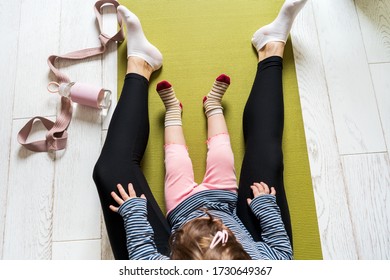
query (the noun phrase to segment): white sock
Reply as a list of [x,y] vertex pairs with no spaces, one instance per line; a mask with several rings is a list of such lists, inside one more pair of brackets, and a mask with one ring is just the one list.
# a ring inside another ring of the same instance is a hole
[[258,51],[264,47],[267,43],[273,41],[277,41],[286,43],[288,37],[293,23],[296,16],[303,7],[306,4],[307,0],[286,0],[283,5],[278,15],[275,20],[271,23],[257,30],[254,34],[252,38],[252,43],[255,48]]
[[162,65],[162,55],[160,51],[153,45],[148,41],[144,34],[140,21],[136,15],[130,11],[124,6],[120,5],[117,9],[125,23],[127,28],[127,57],[134,56],[139,57],[145,60],[154,70],[158,70]]

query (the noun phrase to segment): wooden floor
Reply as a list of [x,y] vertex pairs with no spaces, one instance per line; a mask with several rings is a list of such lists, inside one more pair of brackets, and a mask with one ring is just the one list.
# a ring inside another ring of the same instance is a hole
[[[390,71],[390,0],[310,0],[293,26],[292,36],[300,93],[324,259],[390,259]],[[47,93],[46,86],[53,77],[49,73],[45,59],[51,54],[61,54],[78,49],[99,46],[93,9],[94,0],[17,0],[0,3],[0,33],[3,37],[0,55],[1,114],[0,123],[0,156],[3,160],[0,166],[0,259],[112,259],[102,223],[100,205],[91,175],[93,166],[99,154],[114,104],[108,113],[76,106],[69,130],[70,137],[67,151],[53,154],[29,152],[20,146],[16,139],[17,133],[30,117],[40,115],[55,118],[59,110],[58,97]],[[73,80],[103,85],[116,93],[116,53],[114,45],[106,55],[81,64],[61,64],[62,68]],[[106,8],[105,31],[112,34],[116,29],[115,14]],[[40,137],[45,133],[38,128],[32,139]]]

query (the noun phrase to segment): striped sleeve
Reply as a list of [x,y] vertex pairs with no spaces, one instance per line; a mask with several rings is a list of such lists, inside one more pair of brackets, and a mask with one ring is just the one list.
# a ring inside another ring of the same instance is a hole
[[138,198],[133,198],[128,200],[119,207],[118,212],[124,220],[124,225],[126,233],[127,244],[127,248],[130,260],[141,260],[152,259],[156,260],[169,259],[169,258],[157,252],[156,246],[154,242],[154,233],[152,228],[148,221],[147,216],[146,199]]
[[259,220],[262,230],[262,237],[264,242],[260,242],[259,247],[265,254],[272,256],[273,259],[292,259],[293,254],[291,245],[280,214],[280,210],[276,202],[276,197],[272,195],[262,195],[262,196],[255,197],[250,205],[252,211]]

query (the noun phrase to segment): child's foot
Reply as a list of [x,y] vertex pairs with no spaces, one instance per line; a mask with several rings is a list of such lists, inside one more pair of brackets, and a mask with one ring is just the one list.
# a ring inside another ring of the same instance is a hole
[[208,118],[213,115],[218,114],[223,114],[223,108],[221,104],[221,102],[222,98],[230,84],[230,77],[224,74],[221,74],[221,75],[217,77],[213,85],[211,90],[208,94],[208,95],[204,97],[203,102],[204,107],[206,116]]
[[182,126],[182,121],[181,117],[182,111],[182,105],[176,97],[174,90],[172,86],[169,82],[165,81],[161,81],[161,82],[157,84],[157,88],[156,89],[165,106],[166,110],[165,119],[165,127],[170,126]]
[[281,9],[278,15],[275,20],[271,23],[257,30],[254,34],[252,38],[252,43],[256,50],[260,51],[268,42],[275,41],[286,43],[288,37],[293,23],[296,16],[303,7],[306,4],[307,0],[286,0]]
[[148,41],[143,32],[142,26],[137,16],[126,8],[125,6],[120,5],[117,9],[122,18],[126,24],[127,30],[127,57],[133,56],[143,58],[153,69],[153,71],[158,70],[162,65],[162,55],[160,51],[153,45]]

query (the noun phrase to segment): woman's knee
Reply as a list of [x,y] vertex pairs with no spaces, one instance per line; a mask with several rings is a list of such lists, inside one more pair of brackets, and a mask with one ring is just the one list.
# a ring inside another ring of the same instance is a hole
[[[263,146],[259,143],[255,148],[251,149],[247,149],[245,155],[243,169],[248,169],[242,171],[246,171],[252,178],[252,176],[256,177],[256,180],[273,180],[281,176],[283,172],[284,168],[283,159],[283,155],[282,151],[279,147],[271,146]],[[264,181],[266,183],[272,183]]]
[[110,169],[112,165],[110,163],[99,158],[99,159],[96,163],[93,170],[92,177],[99,191],[104,185],[105,187],[106,183],[106,182],[110,175]]
[[283,175],[284,166],[283,161],[283,155],[281,150],[275,149],[270,149],[264,158],[262,159],[264,162],[263,164],[264,172],[269,180],[271,180],[270,184],[276,184]]

